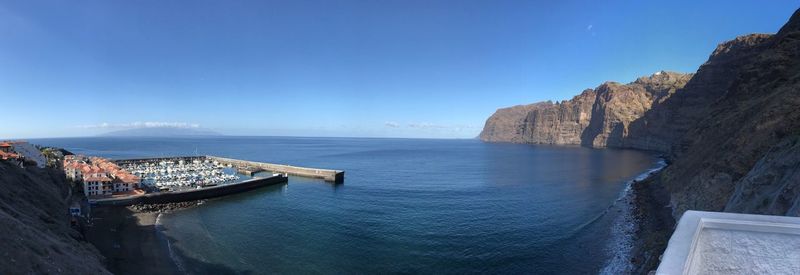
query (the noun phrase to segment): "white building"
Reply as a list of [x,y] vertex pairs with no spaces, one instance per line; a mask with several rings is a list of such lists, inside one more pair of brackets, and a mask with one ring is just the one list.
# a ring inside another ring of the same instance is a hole
[[112,182],[113,180],[107,176],[102,172],[94,172],[90,174],[86,174],[83,178],[83,182],[84,192],[87,196],[106,195],[110,195],[113,193]]
[[82,181],[85,195],[90,196],[112,195],[114,193],[123,193],[133,191],[138,188],[141,182],[140,178],[121,168],[113,162],[105,158],[93,157],[88,158],[80,155],[65,156],[63,166],[67,178],[75,182]]
[[78,155],[68,155],[64,157],[63,166],[67,179],[76,182],[82,180],[82,169],[89,166],[86,161],[85,157]]
[[8,142],[12,147],[13,151],[14,151],[21,156],[28,160],[36,162],[37,166],[41,168],[45,167],[47,163],[45,156],[34,146],[26,141],[14,141],[12,142]]

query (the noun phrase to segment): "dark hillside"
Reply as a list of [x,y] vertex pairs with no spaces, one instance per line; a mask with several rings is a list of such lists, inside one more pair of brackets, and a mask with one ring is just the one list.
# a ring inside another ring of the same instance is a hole
[[82,237],[77,231],[71,228],[67,212],[68,208],[69,187],[63,174],[55,170],[30,167],[24,169],[0,160],[0,233],[0,274],[109,274],[101,262],[103,258],[91,244],[81,241]]

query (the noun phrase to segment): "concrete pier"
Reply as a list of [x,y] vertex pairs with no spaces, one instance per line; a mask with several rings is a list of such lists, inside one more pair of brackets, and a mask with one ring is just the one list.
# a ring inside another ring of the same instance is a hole
[[344,179],[344,171],[337,170],[310,168],[302,167],[278,164],[266,163],[233,159],[213,156],[206,156],[207,159],[214,160],[223,164],[229,164],[232,166],[245,171],[258,171],[260,170],[291,175],[296,176],[316,178],[322,179],[326,181],[337,183],[343,183]]
[[125,206],[137,204],[158,204],[189,201],[219,197],[243,192],[259,188],[277,184],[285,184],[288,180],[287,176],[280,175],[276,175],[265,178],[256,178],[237,183],[188,190],[151,193],[121,197],[116,197],[97,199],[89,199],[90,204],[96,206]]

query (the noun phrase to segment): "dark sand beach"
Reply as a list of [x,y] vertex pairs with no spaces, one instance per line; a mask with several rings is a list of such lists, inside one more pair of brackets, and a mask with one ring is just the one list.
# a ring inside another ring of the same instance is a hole
[[86,237],[106,258],[107,269],[115,274],[179,274],[179,270],[172,260],[166,243],[159,236],[154,225],[159,214],[159,212],[137,212],[125,207],[98,207],[92,209],[93,223],[86,231]]

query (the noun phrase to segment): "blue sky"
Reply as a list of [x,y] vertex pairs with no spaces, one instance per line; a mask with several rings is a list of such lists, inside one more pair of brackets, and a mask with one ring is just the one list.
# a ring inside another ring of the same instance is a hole
[[607,80],[627,82],[660,70],[694,72],[719,43],[750,32],[776,33],[798,6],[796,1],[328,1],[0,1],[0,94],[6,119],[0,125],[0,138],[86,136],[123,128],[155,126],[202,127],[233,135],[269,135],[467,138],[477,136],[486,118],[498,108],[546,100],[563,100]]

